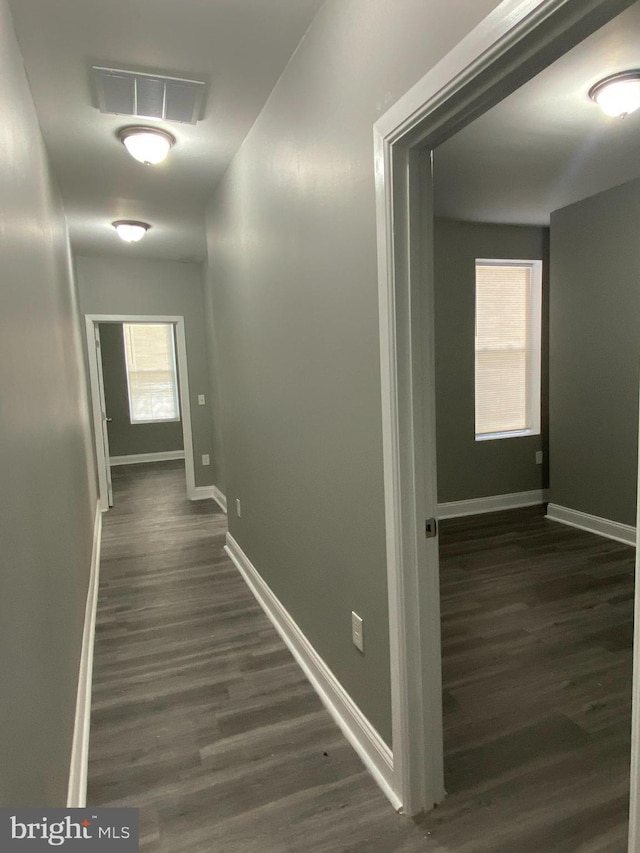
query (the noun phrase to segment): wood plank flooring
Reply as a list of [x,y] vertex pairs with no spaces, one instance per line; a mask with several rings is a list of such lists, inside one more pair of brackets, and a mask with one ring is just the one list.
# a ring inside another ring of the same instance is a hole
[[626,850],[629,761],[634,548],[545,520],[541,507],[445,521],[440,534],[446,785],[450,796],[425,822],[436,838],[452,851],[575,853],[622,853]]
[[408,853],[425,850],[425,832],[404,817],[396,815],[326,711],[223,550],[226,519],[212,501],[188,502],[180,462],[114,468],[115,505],[104,520],[93,695],[88,800],[91,805],[140,807],[142,850],[166,853],[338,853],[342,851],[394,851]]
[[605,853],[622,853],[626,849],[630,708],[633,549],[546,521],[536,508],[441,523],[444,699],[447,801],[418,824],[395,814],[325,710],[223,551],[226,520],[213,501],[188,502],[181,462],[114,468],[115,507],[105,516],[95,657],[88,800],[91,805],[126,805],[141,808],[141,850],[151,853],[299,853],[415,853]]

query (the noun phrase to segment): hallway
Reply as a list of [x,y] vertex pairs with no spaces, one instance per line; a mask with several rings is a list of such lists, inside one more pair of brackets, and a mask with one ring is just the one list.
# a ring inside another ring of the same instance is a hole
[[213,501],[189,502],[184,495],[184,472],[180,461],[113,468],[115,505],[104,517],[91,727],[88,801],[89,805],[139,807],[141,850],[151,853],[258,853],[368,851],[410,853],[432,849],[423,832],[408,819],[396,815],[326,711],[223,550],[227,519]]

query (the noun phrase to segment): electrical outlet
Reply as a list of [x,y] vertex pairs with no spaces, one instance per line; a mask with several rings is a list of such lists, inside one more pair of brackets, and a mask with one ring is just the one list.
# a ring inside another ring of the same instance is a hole
[[359,651],[364,652],[363,619],[352,611],[352,639],[353,643]]
[[236,502],[236,514],[239,519],[241,516],[241,503],[239,498],[237,498],[235,504]]
[[543,464],[544,456],[544,454],[542,450],[538,450],[540,451],[536,451],[535,458],[537,466]]
[[210,464],[210,455],[208,454],[203,454],[202,457],[202,465],[205,466],[209,466]]
[[205,395],[203,394],[199,394],[198,397],[198,405],[203,406],[205,405]]

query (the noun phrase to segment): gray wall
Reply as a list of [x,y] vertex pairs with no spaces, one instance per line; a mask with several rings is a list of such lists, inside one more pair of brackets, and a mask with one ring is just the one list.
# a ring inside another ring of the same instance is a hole
[[640,180],[636,180],[555,212],[551,216],[550,435],[551,502],[626,524],[635,524],[638,427],[638,393],[640,346],[640,246],[637,233],[640,216]]
[[436,348],[436,377],[438,501],[445,502],[540,489],[546,486],[545,465],[537,465],[534,458],[537,450],[546,450],[547,402],[546,325],[543,321],[543,354],[542,435],[475,442],[474,336],[475,316],[475,259],[480,258],[543,260],[544,277],[543,290],[546,295],[546,273],[548,269],[548,230],[544,228],[485,224],[438,219],[435,224]]
[[[197,486],[217,484],[217,469],[215,457],[210,466],[202,466],[201,454],[213,454],[212,424],[218,414],[212,408],[209,392],[211,383],[204,315],[203,272],[200,264],[109,256],[77,256],[76,261],[80,306],[82,314],[135,315],[184,315],[189,379],[194,455],[195,480]],[[206,406],[198,406],[197,399],[199,394],[205,394]]]
[[[217,190],[208,211],[209,276],[221,360],[226,490],[230,508],[237,497],[242,500],[242,518],[230,514],[230,531],[360,708],[389,742],[391,727],[388,618],[384,520],[375,210],[372,127],[378,117],[497,4],[494,0],[452,0],[443,14],[442,0],[328,0],[319,12]],[[364,617],[365,653],[361,655],[351,643],[350,610]]]
[[0,574],[0,805],[5,806],[65,806],[82,637],[97,498],[77,305],[65,221],[58,192],[53,182],[6,1],[0,0],[0,266],[2,270],[0,292],[0,541],[2,545],[2,570]]
[[123,327],[121,323],[100,323],[99,327],[100,331],[100,349],[102,357],[104,387],[107,415],[112,419],[108,426],[109,448],[110,456],[125,456],[139,454],[179,450],[183,449],[182,421],[132,424],[130,419]]

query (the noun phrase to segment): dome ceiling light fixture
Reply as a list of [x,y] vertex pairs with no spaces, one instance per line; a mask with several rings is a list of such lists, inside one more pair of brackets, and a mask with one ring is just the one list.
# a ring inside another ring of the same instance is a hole
[[605,114],[615,117],[624,118],[640,107],[640,70],[635,69],[614,74],[601,80],[591,87],[588,94],[591,99],[598,104]]
[[112,225],[120,238],[124,241],[129,243],[133,242],[137,242],[142,239],[151,226],[147,223],[133,220],[119,220],[113,222]]
[[146,165],[155,165],[163,162],[176,141],[174,136],[163,130],[151,127],[129,126],[118,130],[118,137],[133,158]]

